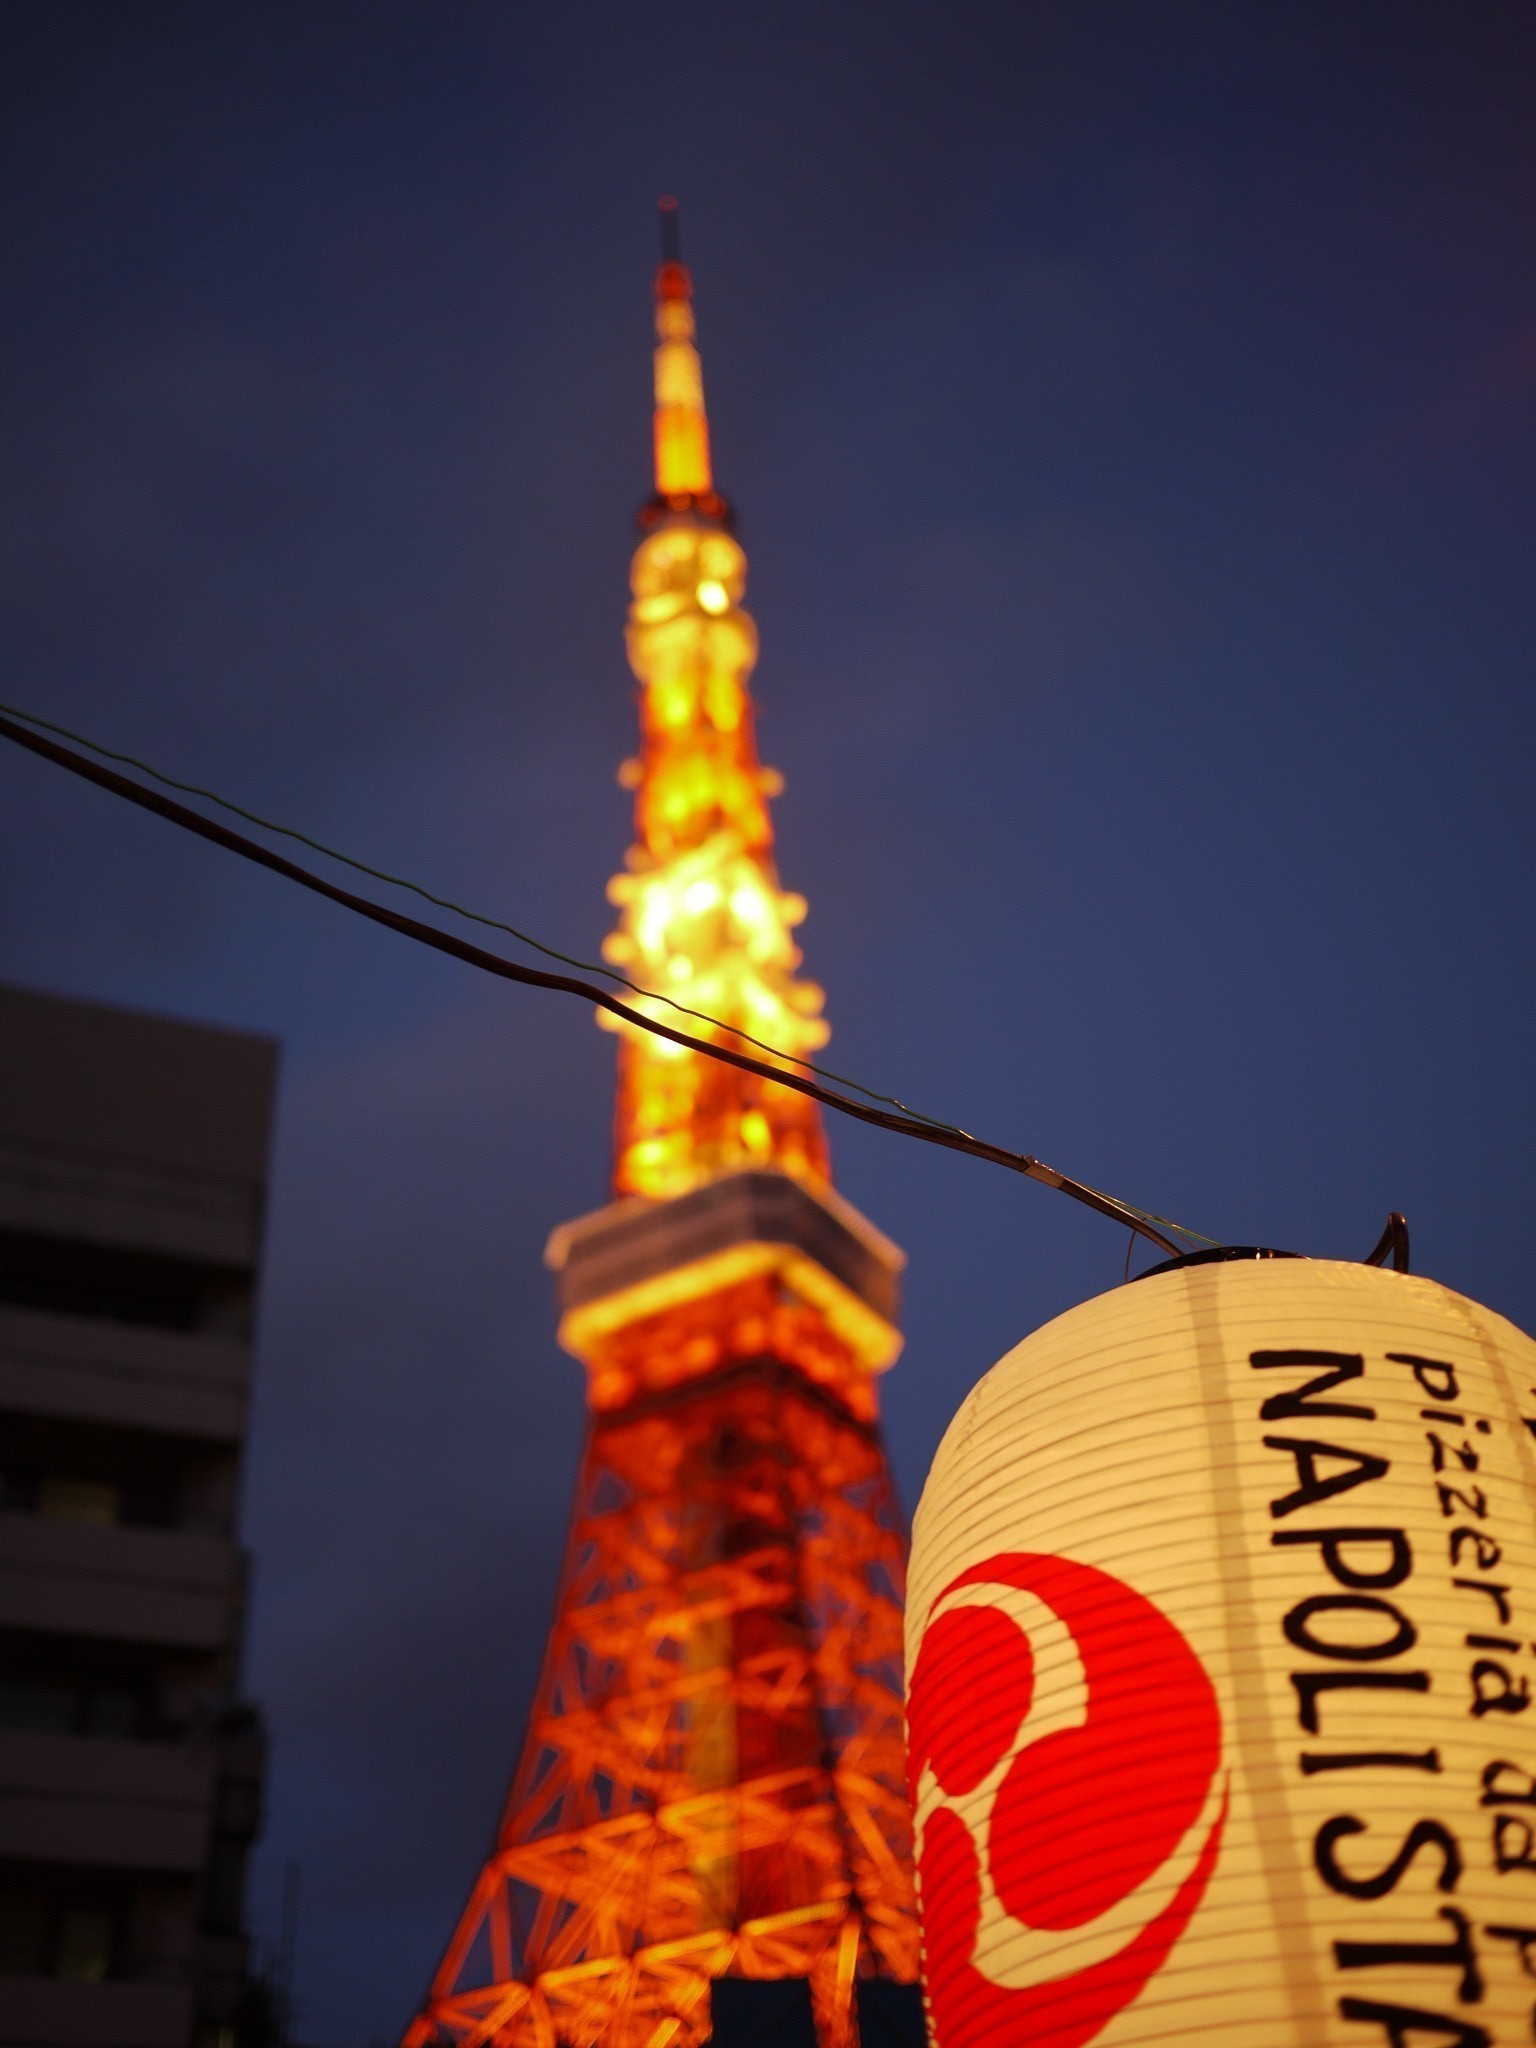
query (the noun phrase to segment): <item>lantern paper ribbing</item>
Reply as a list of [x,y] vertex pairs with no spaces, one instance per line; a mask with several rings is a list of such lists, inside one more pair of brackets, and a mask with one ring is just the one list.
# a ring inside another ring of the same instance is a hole
[[1506,1320],[1429,1280],[1336,1263],[1279,1260],[1195,1266],[1150,1277],[1071,1311],[1007,1354],[969,1396],[939,1448],[915,1522],[907,1629],[909,1739],[928,2001],[936,2048],[1195,2042],[1210,2048],[1481,2048],[1536,2039],[1536,1345]]

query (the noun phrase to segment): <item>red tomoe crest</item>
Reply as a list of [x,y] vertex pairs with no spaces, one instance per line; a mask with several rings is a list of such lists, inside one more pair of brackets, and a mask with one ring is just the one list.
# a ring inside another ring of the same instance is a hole
[[1097,1568],[1042,1554],[1007,1552],[967,1569],[934,1601],[909,1688],[909,1774],[917,1827],[925,1967],[937,2048],[1081,2048],[1138,1995],[1165,1960],[1195,1911],[1216,1861],[1226,1812],[1219,1712],[1209,1677],[1183,1635],[1149,1601]]

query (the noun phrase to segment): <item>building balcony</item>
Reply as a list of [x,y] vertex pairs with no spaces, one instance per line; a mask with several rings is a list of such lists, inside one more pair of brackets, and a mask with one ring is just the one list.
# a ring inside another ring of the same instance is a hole
[[145,1164],[133,1165],[49,1146],[22,1146],[0,1134],[0,1227],[254,1270],[260,1245],[261,1211],[259,1188],[251,1182],[221,1175],[180,1173]]
[[75,1866],[172,1873],[198,1873],[206,1859],[214,1793],[213,1751],[168,1744],[0,1730],[0,1862],[56,1862]]
[[210,1651],[224,1649],[237,1635],[242,1582],[241,1555],[234,1542],[216,1535],[97,1523],[65,1517],[0,1514],[0,1628]]
[[182,1334],[29,1308],[0,1307],[0,1410],[140,1430],[233,1445],[239,1442],[245,1428],[249,1353],[239,1340]]
[[192,2032],[193,1994],[189,1985],[124,1982],[89,1983],[19,1976],[0,1978],[0,2048],[185,2048]]

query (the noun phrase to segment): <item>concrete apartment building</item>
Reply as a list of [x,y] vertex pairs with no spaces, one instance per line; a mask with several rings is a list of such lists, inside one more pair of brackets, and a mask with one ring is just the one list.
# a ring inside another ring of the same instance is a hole
[[249,1976],[243,1900],[246,1857],[259,1824],[264,1757],[262,1722],[240,1690],[246,1563],[235,1532],[277,1047],[266,1039],[0,988],[0,2048],[232,2048]]

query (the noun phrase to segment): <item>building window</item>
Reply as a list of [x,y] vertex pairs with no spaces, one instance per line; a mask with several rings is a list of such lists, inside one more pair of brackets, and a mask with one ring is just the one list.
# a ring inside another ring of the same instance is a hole
[[119,1519],[121,1507],[121,1490],[116,1486],[105,1482],[48,1476],[38,1480],[36,1495],[36,1511],[38,1515],[104,1524],[114,1523]]
[[249,1334],[250,1276],[240,1271],[142,1251],[15,1230],[0,1230],[0,1304],[183,1332],[216,1330],[242,1336]]
[[24,1876],[17,1872],[0,1884],[0,1976],[56,1977],[77,1982],[100,1983],[113,1974],[118,1918],[110,1895],[104,1897],[98,1883],[63,1874],[38,1872]]
[[153,1654],[135,1646],[99,1645],[0,1632],[0,1728],[30,1733],[77,1735],[128,1741],[154,1739],[168,1732],[160,1725]]
[[56,1974],[62,1978],[80,1982],[99,1983],[108,1976],[111,1968],[114,1929],[112,1914],[99,1907],[66,1907],[60,1917],[57,1947]]
[[9,1884],[0,1889],[0,1975],[25,1975],[36,1976],[48,1974],[52,1914],[50,1900],[37,1890],[19,1885]]
[[52,1519],[173,1528],[185,1522],[188,1505],[199,1505],[209,1490],[229,1492],[230,1454],[199,1449],[151,1431],[133,1431],[63,1418],[0,1413],[0,1508]]
[[205,1886],[204,1913],[205,1926],[211,1931],[238,1934],[243,1924],[244,1887],[248,1842],[244,1837],[234,1837],[220,1833],[214,1837]]
[[23,1680],[0,1680],[0,1727],[32,1732],[71,1733],[76,1727],[77,1695],[70,1686]]

